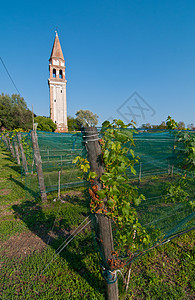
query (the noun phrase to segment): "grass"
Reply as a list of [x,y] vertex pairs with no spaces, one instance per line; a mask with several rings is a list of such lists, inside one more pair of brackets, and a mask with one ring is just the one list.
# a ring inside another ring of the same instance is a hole
[[126,295],[124,299],[181,299],[179,300],[188,299],[194,299],[194,262],[193,258],[194,256],[193,233],[181,237],[158,248],[152,250],[134,263],[132,266],[132,272],[129,291],[128,292],[128,296]]
[[[88,215],[88,209],[83,190],[72,190],[62,193],[62,201],[54,201],[57,196],[55,192],[49,194],[47,203],[42,203],[30,186],[25,190],[25,180],[21,176],[20,168],[15,163],[11,157],[5,150],[1,149],[0,154],[0,244],[0,299],[48,299],[92,299],[97,300],[105,299],[104,286],[98,255],[95,248],[91,234],[91,230],[89,226],[80,234],[52,261],[58,248],[73,231]],[[124,292],[122,279],[119,273],[119,283],[120,299],[194,299],[195,282],[193,277],[194,259],[194,253],[193,232],[190,232],[162,246],[152,250],[135,261],[132,265],[131,277],[128,292]],[[141,188],[146,191],[148,195],[154,193],[156,182],[150,186],[146,183],[142,183]],[[43,271],[47,265],[49,266]]]
[[[30,189],[24,190],[25,186],[24,178],[20,177],[20,170],[10,156],[6,151],[1,151],[0,156],[0,164],[2,170],[0,180],[0,207],[1,211],[0,220],[0,242],[1,248],[0,252],[1,256],[0,266],[1,270],[0,279],[0,299],[67,299],[104,299],[104,288],[103,279],[100,272],[98,257],[93,246],[93,241],[91,235],[91,231],[89,226],[65,248],[55,260],[49,266],[44,273],[35,280],[38,273],[51,261],[55,254],[55,252],[62,243],[85,218],[88,214],[87,205],[82,191],[68,191],[62,198],[62,202],[57,201],[53,201],[56,197],[56,193],[51,193],[48,198],[48,202],[43,204],[35,197]],[[50,240],[49,246],[46,244]]]

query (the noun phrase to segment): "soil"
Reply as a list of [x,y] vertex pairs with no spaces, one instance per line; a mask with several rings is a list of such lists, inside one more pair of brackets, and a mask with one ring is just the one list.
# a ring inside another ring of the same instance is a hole
[[46,246],[46,244],[43,240],[33,233],[28,231],[29,232],[24,232],[18,235],[16,235],[11,237],[6,241],[2,243],[0,243],[1,253],[1,254],[10,258],[15,257],[24,257],[28,256],[33,252],[37,251],[41,252]]
[[81,191],[71,190],[73,191],[68,191],[62,194],[61,196],[62,198],[66,198],[67,196],[70,197],[74,197],[72,196],[77,197],[83,197],[83,192]]
[[[9,215],[13,215],[13,211],[14,210],[10,209],[10,204],[6,205],[1,205],[0,210],[0,215],[1,217]],[[16,205],[20,203],[19,199],[18,201],[12,203],[12,205]]]
[[0,195],[7,195],[12,191],[9,189],[1,189],[0,191]]

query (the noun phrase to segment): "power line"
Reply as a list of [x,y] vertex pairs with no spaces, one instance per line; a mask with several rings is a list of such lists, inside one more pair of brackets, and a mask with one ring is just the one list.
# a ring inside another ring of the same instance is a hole
[[3,66],[5,69],[7,73],[15,88],[20,96],[21,96],[21,95],[18,89],[11,76],[6,66],[5,67],[5,63],[4,63],[2,58],[0,56],[1,63],[2,61]]

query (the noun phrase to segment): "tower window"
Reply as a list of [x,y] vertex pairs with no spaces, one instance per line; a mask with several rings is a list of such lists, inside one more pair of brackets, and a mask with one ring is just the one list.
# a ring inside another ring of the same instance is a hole
[[56,78],[56,69],[53,69],[53,78]]
[[62,94],[62,89],[61,92]]
[[53,101],[56,102],[56,99]]
[[59,70],[59,78],[62,79],[63,77],[63,75],[62,70]]

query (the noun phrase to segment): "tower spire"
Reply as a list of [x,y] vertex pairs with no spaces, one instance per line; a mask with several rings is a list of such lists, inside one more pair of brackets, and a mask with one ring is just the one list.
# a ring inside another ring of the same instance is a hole
[[52,50],[50,58],[50,60],[53,58],[60,58],[64,60],[64,58],[60,43],[58,35],[57,30],[55,32],[56,34]]

